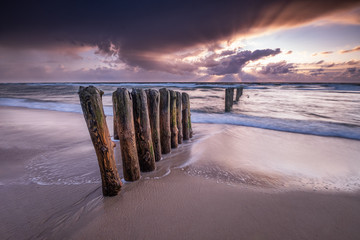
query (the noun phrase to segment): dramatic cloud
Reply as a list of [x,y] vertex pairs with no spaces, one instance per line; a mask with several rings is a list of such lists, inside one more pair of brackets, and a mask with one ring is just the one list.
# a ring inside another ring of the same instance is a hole
[[[338,1],[332,0],[313,1],[309,0],[281,0],[267,1],[263,0],[243,1],[132,1],[112,1],[104,3],[100,3],[85,1],[56,1],[41,0],[37,1],[9,1],[0,8],[0,46],[22,48],[52,48],[64,45],[83,46],[97,46],[99,54],[116,55],[123,61],[130,66],[162,71],[170,68],[171,72],[176,72],[173,68],[179,64],[164,66],[161,57],[165,54],[177,52],[189,47],[205,44],[215,43],[220,40],[228,40],[240,34],[251,34],[273,29],[293,27],[310,22],[320,17],[359,5],[357,0]],[[229,60],[229,65],[222,68],[224,72],[234,72],[235,68]],[[180,67],[191,70],[191,66],[185,64]],[[214,73],[219,71],[215,68]]]
[[360,60],[358,61],[352,60],[346,63],[349,65],[360,65]]
[[349,74],[354,74],[356,72],[356,68],[355,67],[353,68],[347,68],[347,72],[351,73]]
[[340,51],[341,54],[354,52],[359,51],[360,51],[360,46],[356,46],[358,47],[354,47],[353,49],[345,50]]
[[335,66],[335,63],[331,63],[331,64],[326,65],[323,67],[330,68]]
[[309,71],[311,76],[317,76],[324,73],[324,69],[320,68],[318,69],[311,70]]
[[286,61],[282,61],[282,62],[275,63],[271,63],[266,66],[262,67],[262,70],[258,73],[265,74],[284,74],[288,73],[293,72],[294,68],[294,65],[291,63],[287,63]]
[[224,58],[219,61],[212,61],[207,64],[208,69],[208,73],[212,75],[222,75],[239,73],[241,69],[246,63],[250,61],[254,61],[268,56],[274,56],[280,53],[280,49],[274,49],[276,50],[268,49],[265,49],[261,50],[256,50],[252,52],[250,51],[243,51],[239,52],[235,55],[232,55]]

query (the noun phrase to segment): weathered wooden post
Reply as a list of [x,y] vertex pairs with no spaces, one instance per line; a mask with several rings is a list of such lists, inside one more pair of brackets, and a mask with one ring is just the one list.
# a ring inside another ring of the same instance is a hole
[[189,140],[190,138],[190,115],[189,117],[190,110],[188,109],[190,105],[189,102],[189,95],[186,93],[182,93],[182,121],[183,135],[183,139],[185,140]]
[[160,161],[162,156],[161,153],[160,129],[160,114],[160,94],[158,90],[151,89],[147,89],[146,91],[147,97],[149,116],[153,146],[154,150],[155,157],[155,161]]
[[176,98],[176,92],[172,90],[170,90],[170,120],[171,138],[171,147],[173,148],[177,148],[178,146],[178,134],[177,121]]
[[148,110],[147,97],[145,91],[142,89],[132,89],[134,121],[136,137],[138,154],[140,167],[141,171],[146,172],[155,170],[155,159],[152,139],[150,125],[149,115]]
[[117,195],[121,188],[122,184],[118,174],[114,157],[113,149],[115,145],[111,140],[110,134],[106,122],[102,101],[102,94],[104,93],[93,86],[87,87],[80,87],[78,92],[83,113],[89,132],[96,153],[101,174],[102,184],[102,191],[104,196],[113,196]]
[[189,97],[188,106],[188,116],[189,120],[188,120],[189,122],[189,124],[190,138],[194,137],[193,136],[192,124],[191,117],[191,110],[190,103],[190,99]]
[[171,149],[171,141],[170,120],[170,92],[165,88],[163,88],[159,90],[160,94],[160,126],[161,142],[161,146],[162,154],[170,153]]
[[230,112],[232,110],[234,95],[234,88],[226,88],[225,91],[225,112]]
[[178,130],[178,144],[181,144],[183,140],[183,136],[182,119],[182,97],[180,92],[176,92],[176,119]]
[[119,140],[117,125],[118,125],[117,121],[118,121],[116,114],[116,112],[118,108],[118,106],[117,106],[115,101],[114,100],[113,98],[113,130],[114,132],[113,137],[115,140]]
[[135,181],[140,179],[140,171],[137,148],[136,141],[134,124],[133,117],[133,103],[131,95],[126,88],[118,88],[112,95],[113,99],[114,111],[114,119],[118,119],[113,123],[116,123],[117,135],[119,136],[121,152],[123,169],[124,179],[127,181]]
[[236,90],[236,98],[235,100],[237,103],[242,95],[243,91],[243,87],[237,87]]

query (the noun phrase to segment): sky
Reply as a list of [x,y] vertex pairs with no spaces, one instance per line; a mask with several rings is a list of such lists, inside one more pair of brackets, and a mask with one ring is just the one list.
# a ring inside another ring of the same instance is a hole
[[263,0],[205,1],[192,0],[170,1],[119,0],[115,1],[47,1],[29,1],[3,0],[0,12],[0,82],[92,82],[96,81],[111,82],[170,82],[174,81],[191,82],[339,82],[360,83],[360,0],[353,1],[313,0],[281,0],[267,1]]

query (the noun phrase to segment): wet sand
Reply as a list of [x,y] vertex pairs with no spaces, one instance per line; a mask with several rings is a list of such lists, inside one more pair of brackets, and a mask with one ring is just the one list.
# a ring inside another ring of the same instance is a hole
[[[155,172],[142,175],[142,180],[132,183],[126,183],[118,196],[111,198],[102,198],[96,158],[82,115],[78,114],[16,108],[0,107],[0,157],[0,239],[7,239],[357,239],[360,235],[360,195],[355,183],[350,190],[342,183],[328,190],[321,181],[331,184],[327,179],[334,176],[343,181],[348,175],[357,181],[357,173],[360,141],[320,137],[235,126],[200,124],[194,124],[195,137],[192,142],[184,144],[160,161]],[[121,172],[120,155],[116,153],[120,174]],[[233,161],[234,156],[239,156],[239,162]],[[343,167],[338,163],[339,159],[344,161]],[[233,166],[242,163],[239,169]],[[296,161],[306,158],[300,164]]]

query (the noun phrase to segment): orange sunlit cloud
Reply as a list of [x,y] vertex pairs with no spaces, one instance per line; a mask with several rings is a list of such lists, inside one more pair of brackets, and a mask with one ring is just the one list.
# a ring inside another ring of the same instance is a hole
[[354,47],[353,49],[343,50],[340,51],[341,54],[354,52],[359,51],[360,51],[360,46],[356,46],[358,47]]

